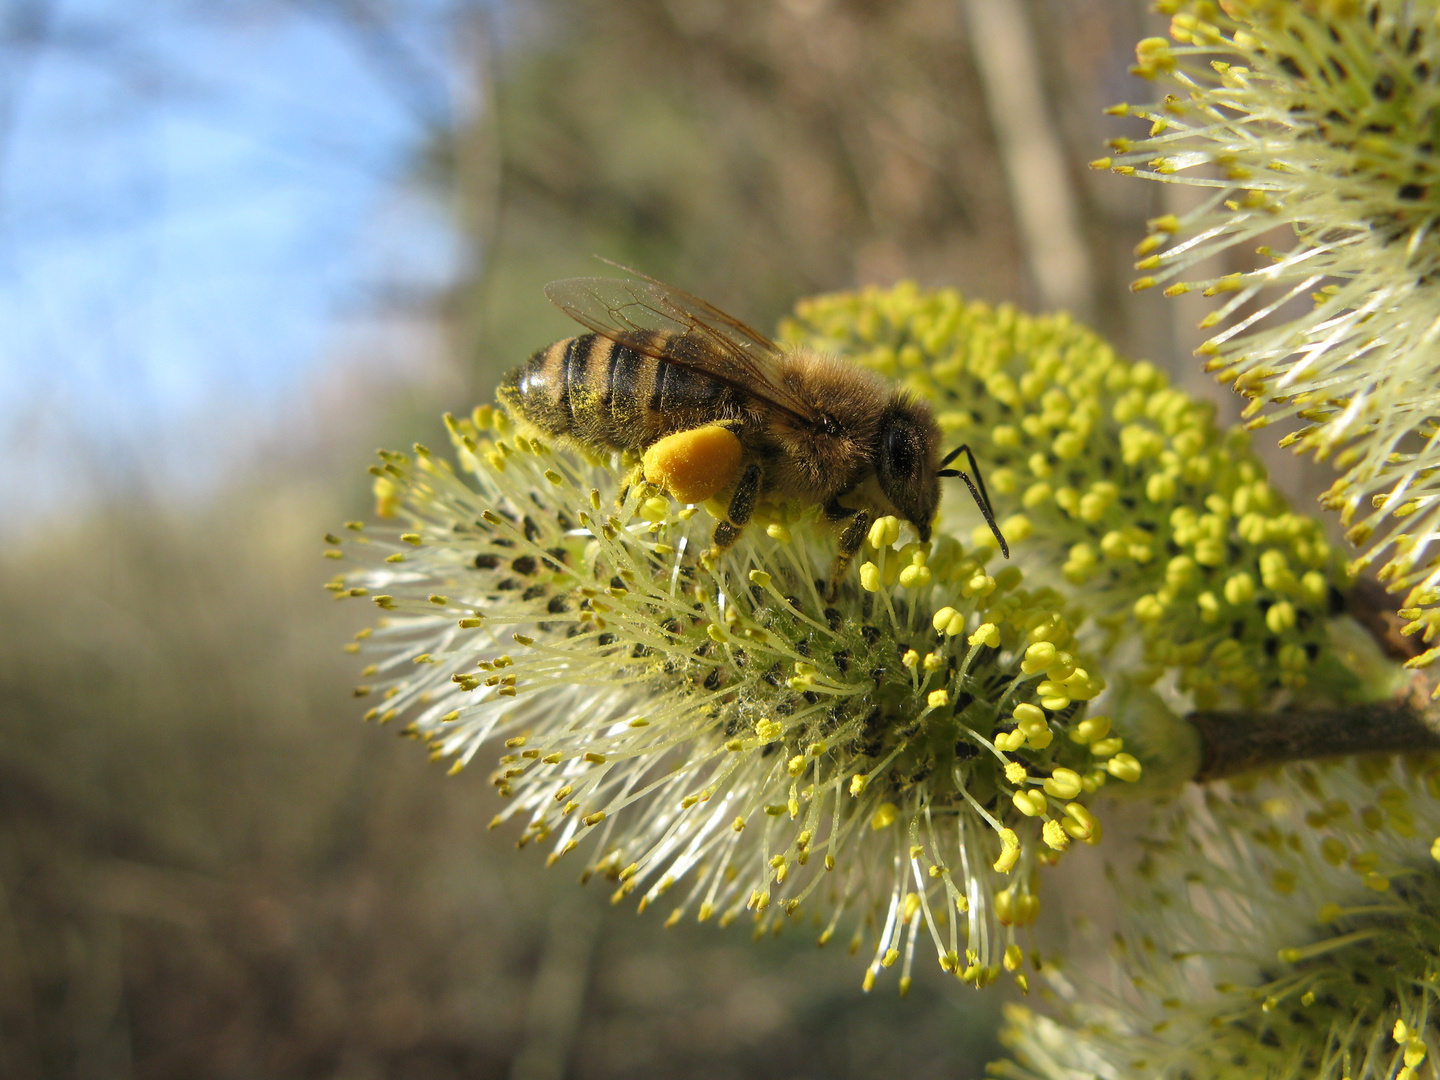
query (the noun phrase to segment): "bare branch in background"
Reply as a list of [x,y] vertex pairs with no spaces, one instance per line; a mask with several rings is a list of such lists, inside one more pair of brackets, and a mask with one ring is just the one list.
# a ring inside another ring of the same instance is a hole
[[1065,153],[1046,106],[1037,51],[1023,5],[1012,0],[964,0],[972,36],[974,60],[983,80],[992,129],[1002,156],[1022,237],[1028,266],[1044,307],[1065,309],[1087,318],[1094,306],[1094,284]]
[[523,1042],[511,1065],[510,1080],[562,1080],[568,1074],[591,975],[591,964],[598,941],[599,917],[595,905],[578,892],[564,896],[554,903],[540,961],[530,991]]

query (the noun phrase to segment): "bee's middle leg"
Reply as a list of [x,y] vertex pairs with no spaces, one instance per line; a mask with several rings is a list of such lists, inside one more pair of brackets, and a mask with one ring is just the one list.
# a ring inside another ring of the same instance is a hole
[[751,463],[744,468],[733,492],[726,513],[726,519],[717,523],[712,536],[712,553],[718,555],[733,545],[740,536],[753,513],[762,486],[763,472],[759,464]]
[[866,509],[854,510],[842,506],[833,498],[824,509],[825,516],[829,521],[838,522],[850,518],[840,535],[835,558],[832,563],[830,578],[826,599],[830,603],[835,599],[841,582],[847,574],[854,557],[866,539],[872,520],[872,513]]

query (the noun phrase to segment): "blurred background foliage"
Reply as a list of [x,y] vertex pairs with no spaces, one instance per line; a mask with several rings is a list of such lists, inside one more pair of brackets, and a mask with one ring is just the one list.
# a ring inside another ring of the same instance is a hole
[[[999,995],[976,996],[926,969],[906,1002],[885,984],[867,999],[844,948],[816,951],[808,927],[756,946],[745,933],[638,918],[486,829],[497,799],[479,768],[448,780],[417,747],[360,723],[343,643],[364,615],[328,601],[319,535],[368,511],[368,447],[439,439],[437,413],[485,400],[502,372],[570,329],[540,292],[553,277],[604,272],[598,253],[691,289],[765,328],[805,293],[906,278],[1036,310],[1064,301],[1133,356],[1188,357],[1184,308],[1128,301],[1129,249],[1167,197],[1084,170],[1113,129],[1101,107],[1140,94],[1126,72],[1134,42],[1154,30],[1141,0],[237,0],[148,6],[9,0],[0,12],[0,294],[11,340],[0,340],[0,429],[10,466],[0,490],[0,966],[0,1076],[21,1077],[978,1077],[992,1056]],[[281,254],[224,262],[262,239]],[[89,156],[113,141],[108,183]],[[206,141],[219,130],[241,148],[228,157]],[[170,301],[192,322],[175,333]]]

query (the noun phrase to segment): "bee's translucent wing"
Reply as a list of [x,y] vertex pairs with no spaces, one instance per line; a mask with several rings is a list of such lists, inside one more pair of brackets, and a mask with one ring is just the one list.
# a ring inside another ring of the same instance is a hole
[[774,341],[695,295],[660,281],[639,271],[612,260],[601,259],[632,276],[643,280],[665,297],[667,303],[684,312],[685,316],[699,321],[716,332],[758,354],[769,354],[778,357],[781,349]]
[[695,296],[644,276],[640,281],[605,278],[572,278],[553,282],[546,286],[546,296],[570,317],[600,335],[643,354],[687,367],[763,400],[807,422],[819,418],[815,410],[781,381],[780,347],[770,339]]

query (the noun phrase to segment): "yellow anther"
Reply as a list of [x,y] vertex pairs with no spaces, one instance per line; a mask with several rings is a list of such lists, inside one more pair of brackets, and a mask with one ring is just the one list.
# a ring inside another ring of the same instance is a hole
[[1070,844],[1070,838],[1060,821],[1055,820],[1047,820],[1042,828],[1042,839],[1045,844],[1054,850],[1064,852]]
[[1017,723],[1023,724],[1043,724],[1045,720],[1045,713],[1038,707],[1029,703],[1023,703],[1015,706],[1013,714]]
[[1165,609],[1164,605],[1155,594],[1148,594],[1139,598],[1133,606],[1133,612],[1138,621],[1145,622],[1155,622],[1163,617]]
[[1234,606],[1238,606],[1246,603],[1253,599],[1255,594],[1255,584],[1253,579],[1248,573],[1243,572],[1230,576],[1224,584],[1223,593],[1227,602]]
[[1297,614],[1293,604],[1288,601],[1281,601],[1274,604],[1266,611],[1265,618],[1266,625],[1272,633],[1279,634],[1294,627],[1297,621]]
[[1123,739],[1119,737],[1111,737],[1094,741],[1090,745],[1090,750],[1093,755],[1100,758],[1107,758],[1118,754],[1123,748]]
[[997,624],[988,622],[980,625],[967,639],[970,646],[983,645],[993,648],[998,648],[1000,644],[1000,634]]
[[789,543],[792,538],[791,534],[787,527],[782,523],[775,522],[767,525],[766,532],[768,536],[782,543]]
[[928,566],[912,564],[901,569],[898,576],[899,583],[903,588],[918,590],[928,586],[932,579],[932,572]]
[[882,578],[879,568],[875,563],[867,561],[860,567],[860,577],[862,588],[871,593],[878,592],[882,586]]
[[1053,770],[1051,777],[1044,782],[1043,787],[1046,793],[1056,798],[1063,799],[1072,799],[1082,791],[1082,783],[1080,775],[1069,768],[1059,767]]
[[[967,598],[978,596],[987,596],[996,589],[996,579],[982,571],[978,571],[961,585],[961,595]],[[994,539],[987,531],[986,535],[990,537],[990,542],[994,544]]]
[[[1020,853],[1020,846],[1018,837],[1013,830],[1006,828],[999,831],[1002,846],[1002,850],[999,857],[994,864],[994,869],[1001,873],[1009,873],[1018,861]],[[968,903],[966,909],[961,910],[968,910]]]
[[1013,752],[1025,744],[1026,735],[1023,731],[1017,729],[1010,732],[1002,732],[995,735],[993,742],[998,749],[1008,752]]
[[1126,753],[1118,753],[1106,762],[1106,771],[1111,775],[1125,782],[1135,782],[1140,778],[1142,771],[1141,763],[1131,755]]
[[1044,795],[1040,792],[1033,790],[1016,791],[1012,797],[1012,803],[1022,814],[1032,817],[1042,816],[1046,811],[1047,803]]
[[1055,645],[1047,641],[1039,641],[1028,647],[1021,665],[1022,671],[1028,675],[1036,674],[1047,669],[1054,664],[1057,652]]
[[868,539],[871,547],[878,551],[894,545],[898,541],[900,533],[899,519],[891,514],[876,519],[869,530]]
[[904,899],[902,914],[902,922],[907,923],[912,921],[920,910],[922,906],[921,898],[917,892],[909,892]]

